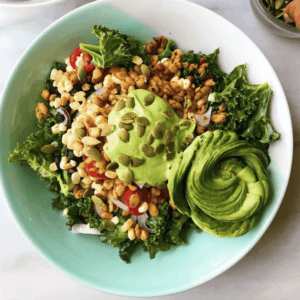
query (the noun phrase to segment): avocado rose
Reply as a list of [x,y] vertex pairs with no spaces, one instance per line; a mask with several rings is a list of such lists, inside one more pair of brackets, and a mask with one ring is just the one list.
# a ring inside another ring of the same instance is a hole
[[168,185],[171,200],[177,209],[183,214],[190,216],[196,225],[206,232],[218,237],[236,237],[245,234],[253,227],[269,197],[269,181],[266,169],[269,162],[267,157],[263,152],[247,142],[239,139],[237,134],[231,131],[216,130],[212,132],[207,132],[196,138],[190,146],[176,158],[173,164],[169,178]]

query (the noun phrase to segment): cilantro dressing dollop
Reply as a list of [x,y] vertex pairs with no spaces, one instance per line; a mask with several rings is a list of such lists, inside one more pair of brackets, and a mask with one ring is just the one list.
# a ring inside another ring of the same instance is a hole
[[[129,98],[132,104],[132,96],[134,99],[134,107],[126,107],[133,105],[116,105],[116,108],[109,115],[108,120],[108,124],[113,125],[113,131],[107,138],[107,142],[104,148],[105,153],[109,156],[112,162],[116,162],[120,165],[116,170],[118,176],[121,180],[125,180],[125,173],[129,168],[132,172],[134,177],[134,181],[145,182],[152,186],[165,182],[168,178],[171,166],[175,158],[180,151],[181,146],[186,137],[193,134],[195,127],[195,123],[190,121],[180,119],[168,103],[163,99],[146,90],[139,89],[131,92],[125,100],[127,104]],[[121,137],[122,131],[119,124],[126,120],[126,116],[133,116],[134,120],[131,124],[133,125],[133,129],[127,130],[129,137],[129,142],[124,142]],[[120,155],[136,158],[144,162],[139,166],[135,167],[130,164],[125,166],[120,163]],[[165,127],[162,134],[162,138],[155,138],[151,144],[149,141],[149,135],[153,133],[153,129],[158,126]],[[138,121],[139,117],[144,117],[148,119],[149,125],[144,126],[144,135],[138,136],[137,131],[139,126]],[[171,131],[173,133],[171,141],[168,146],[164,146],[162,152],[158,154],[152,151],[160,144],[167,144],[164,138],[167,133],[169,136]],[[150,105],[145,99],[147,96],[154,99]],[[152,152],[147,155],[144,151],[148,152]]]

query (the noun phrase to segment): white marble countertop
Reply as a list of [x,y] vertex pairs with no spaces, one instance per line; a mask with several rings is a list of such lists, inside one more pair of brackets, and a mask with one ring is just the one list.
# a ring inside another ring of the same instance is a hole
[[[300,284],[300,187],[298,177],[300,165],[300,106],[299,102],[300,88],[300,40],[290,40],[272,35],[260,25],[251,10],[249,1],[243,0],[195,0],[193,1],[210,9],[221,15],[236,25],[250,37],[264,53],[274,68],[282,84],[287,96],[292,116],[295,141],[295,151],[291,179],[285,197],[277,215],[266,233],[258,243],[239,263],[221,275],[209,282],[185,292],[170,296],[158,297],[158,299],[174,299],[178,300],[189,299],[222,300],[283,299],[295,300],[299,298]],[[109,300],[126,298],[121,296],[111,295],[88,288],[79,284],[64,276],[51,266],[38,255],[32,245],[21,235],[13,221],[3,200],[0,205],[0,300],[27,300],[42,299],[46,300],[61,299],[67,300],[80,299],[102,299]],[[29,19],[25,19],[12,10],[13,18],[3,21],[0,16],[0,55],[1,59],[0,88],[0,93],[13,66],[21,54],[33,39],[52,22],[74,8],[92,1],[90,0],[67,0],[54,7],[50,7]]]

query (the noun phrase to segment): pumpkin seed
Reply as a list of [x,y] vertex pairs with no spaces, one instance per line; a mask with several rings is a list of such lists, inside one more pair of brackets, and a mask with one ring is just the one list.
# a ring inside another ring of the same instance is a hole
[[203,71],[199,77],[201,80],[204,80],[206,76],[206,71]]
[[167,161],[174,159],[174,158],[176,154],[173,150],[172,152],[167,152],[165,156],[166,156],[166,160],[169,160]]
[[280,12],[274,17],[279,18],[282,16],[283,16],[283,12],[284,11]]
[[147,144],[143,144],[143,146],[141,148],[142,152],[146,155],[144,156],[150,157],[154,157],[156,155],[154,151],[154,148],[151,146]]
[[83,144],[88,145],[96,145],[100,143],[101,142],[97,139],[89,136],[86,136],[81,139],[83,140],[81,140]]
[[107,230],[112,231],[115,229],[115,224],[110,220],[104,220],[104,226]]
[[132,112],[129,112],[125,114],[121,117],[126,120],[127,119],[133,119],[137,117],[136,113]]
[[164,182],[159,182],[161,183],[157,183],[156,187],[161,190],[165,189],[167,186],[168,185]]
[[163,135],[165,133],[166,127],[165,123],[161,121],[158,121],[155,126],[156,127],[163,131]]
[[128,167],[129,166],[131,162],[131,158],[127,155],[121,154],[119,154],[117,158],[119,163],[123,165],[124,166]]
[[125,185],[126,185],[130,184],[133,180],[134,179],[134,175],[132,171],[133,170],[127,169],[125,173],[124,181]]
[[149,76],[150,74],[150,72],[148,66],[144,64],[141,65],[141,70],[142,74]]
[[145,163],[145,159],[143,158],[144,159],[140,159],[136,157],[132,157],[131,160],[131,166],[134,167],[138,167],[144,164]]
[[173,142],[171,142],[166,148],[167,152],[172,152],[173,151],[175,147],[175,143]]
[[168,111],[164,111],[162,112],[161,112],[164,117],[169,120],[173,119],[172,118],[172,116],[170,112]]
[[121,117],[121,121],[126,124],[129,124],[134,122],[136,117],[137,117],[136,113],[132,112],[130,112],[125,114]]
[[72,123],[72,128],[74,126],[76,128],[84,128],[85,127],[84,124],[78,121],[76,121]]
[[75,186],[73,182],[70,182],[66,185],[68,185],[68,190],[73,190]]
[[164,134],[164,133],[160,128],[156,127],[155,126],[152,130],[152,134],[155,139],[162,139]]
[[191,125],[191,121],[187,120],[183,121],[180,125],[180,126],[184,126],[189,127]]
[[147,144],[151,145],[154,141],[155,138],[154,137],[151,132],[148,136],[147,140]]
[[173,138],[173,135],[171,131],[172,130],[168,130],[165,135],[163,139],[163,142],[164,146],[168,146],[171,142]]
[[130,96],[127,98],[126,105],[126,107],[129,108],[134,108],[135,104],[135,102],[134,97]]
[[114,125],[108,124],[104,126],[101,132],[101,136],[109,136],[114,131],[115,127]]
[[162,153],[164,149],[164,145],[162,144],[160,144],[156,146],[154,150],[156,154],[158,154]]
[[83,198],[85,198],[89,197],[93,195],[93,189],[91,188],[89,188],[85,190],[83,196]]
[[41,149],[42,152],[48,154],[53,153],[56,149],[56,147],[54,145],[50,144],[48,145],[44,145]]
[[174,211],[173,209],[172,214],[174,218],[179,218],[181,215],[179,211],[175,210]]
[[136,121],[138,122],[136,123],[142,126],[146,126],[150,125],[150,124],[149,120],[145,117],[138,117]]
[[270,0],[270,5],[273,9],[275,7],[274,0]]
[[100,198],[96,196],[92,196],[91,198],[94,203],[98,206],[100,207],[105,205],[104,204],[104,203],[101,198]]
[[132,58],[132,62],[136,64],[137,65],[141,65],[143,63],[143,59],[139,56],[135,56]]
[[129,132],[125,129],[123,127],[120,132],[120,138],[124,143],[128,143],[130,138]]
[[175,135],[176,137],[176,134],[179,129],[179,125],[174,125],[171,129],[171,131],[174,137]]
[[154,101],[155,100],[155,96],[154,94],[150,92],[146,97],[145,95],[144,101],[144,105],[147,106],[151,105]]
[[78,74],[77,75],[79,80],[82,82],[85,80],[86,76],[86,72],[84,68],[85,67],[80,67],[78,71]]
[[275,9],[278,10],[281,8],[284,2],[284,0],[275,0]]
[[74,135],[78,138],[80,138],[84,136],[85,132],[82,128],[76,128],[74,131]]
[[136,128],[136,132],[139,137],[140,137],[144,136],[146,128],[147,127],[142,126],[138,124]]
[[111,163],[107,165],[106,169],[109,170],[116,170],[119,166],[117,162],[111,162]]
[[101,155],[99,151],[95,148],[88,148],[86,152],[87,152],[88,157],[89,157],[95,161],[100,161],[101,159]]
[[127,130],[128,131],[130,131],[134,128],[132,124],[130,123],[131,124],[127,124],[120,122],[119,124],[119,128],[123,128]]
[[131,124],[135,122],[135,119],[127,119],[123,120],[121,119],[122,122],[126,124]]
[[120,99],[117,103],[115,107],[116,110],[118,111],[122,110],[125,106],[125,101],[122,99]]

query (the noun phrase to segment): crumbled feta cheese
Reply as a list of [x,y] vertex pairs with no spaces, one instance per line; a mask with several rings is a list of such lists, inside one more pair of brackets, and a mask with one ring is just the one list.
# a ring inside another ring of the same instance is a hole
[[55,80],[57,73],[57,69],[52,69],[50,76],[50,78],[51,80]]
[[58,127],[59,129],[59,131],[66,131],[67,130],[67,126],[62,123],[60,123]]
[[74,167],[77,165],[77,162],[73,160],[70,160],[71,165]]
[[208,96],[208,101],[209,101],[213,102],[215,99],[215,94],[214,93],[210,93]]
[[49,167],[51,171],[55,171],[58,170],[57,166],[55,162],[51,163]]
[[77,59],[75,63],[78,69],[82,67],[83,67],[84,64],[83,59],[83,53],[81,53],[79,57]]
[[52,126],[51,129],[52,133],[57,134],[60,132],[59,127],[59,126],[60,125],[56,124]]
[[68,208],[65,208],[63,211],[63,216],[66,217],[68,216]]
[[118,216],[116,216],[112,218],[111,220],[116,226],[119,222],[119,220]]

